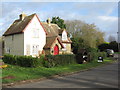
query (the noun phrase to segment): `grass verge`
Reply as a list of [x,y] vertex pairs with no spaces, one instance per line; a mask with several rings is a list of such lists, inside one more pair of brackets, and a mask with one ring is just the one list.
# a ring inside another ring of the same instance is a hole
[[[2,72],[2,82],[3,84],[8,83],[12,83],[21,81],[25,80],[40,79],[38,78],[48,77],[56,75],[60,75],[62,74],[74,72],[88,69],[99,66],[105,64],[113,62],[114,61],[109,58],[108,58],[106,59],[105,59],[103,63],[98,63],[97,61],[93,61],[89,63],[83,64],[73,64],[62,66],[55,67],[51,68],[40,67],[34,68],[27,68],[18,66],[10,65],[8,63],[8,67],[3,69]],[[11,76],[11,78],[7,78],[9,77]]]
[[120,54],[120,52],[115,52],[115,54]]

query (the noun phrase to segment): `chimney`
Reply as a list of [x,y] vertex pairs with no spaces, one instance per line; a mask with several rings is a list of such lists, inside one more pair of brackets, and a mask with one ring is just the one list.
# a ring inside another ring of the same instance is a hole
[[50,22],[50,18],[49,19],[48,17],[47,22],[50,26],[51,20]]
[[27,16],[27,15],[23,13],[19,15],[19,19],[22,20]]

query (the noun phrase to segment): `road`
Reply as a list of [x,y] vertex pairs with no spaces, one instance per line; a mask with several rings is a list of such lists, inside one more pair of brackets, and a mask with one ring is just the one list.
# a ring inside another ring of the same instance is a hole
[[118,62],[115,62],[115,63],[107,65],[103,65],[105,66],[95,68],[88,71],[86,71],[78,73],[71,75],[61,77],[50,79],[45,80],[36,82],[34,82],[27,84],[18,85],[11,87],[14,88],[118,88]]

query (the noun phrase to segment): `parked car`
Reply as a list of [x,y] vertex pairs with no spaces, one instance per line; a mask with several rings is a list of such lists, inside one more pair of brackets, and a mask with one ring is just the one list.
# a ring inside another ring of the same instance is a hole
[[107,54],[107,57],[111,57],[109,56],[114,57],[114,50],[110,49],[108,49],[106,50]]

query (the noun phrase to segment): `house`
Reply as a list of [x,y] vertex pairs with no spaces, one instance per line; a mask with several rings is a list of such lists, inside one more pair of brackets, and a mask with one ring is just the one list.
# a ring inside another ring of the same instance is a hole
[[[62,29],[56,24],[50,23],[50,21],[51,23],[50,18],[48,18],[47,22],[42,22],[43,27],[45,28],[47,32],[46,39],[46,45],[44,46],[44,50],[46,54],[51,54],[56,55],[56,53],[63,54],[63,53],[72,54],[71,49],[71,44],[72,42],[68,36],[68,32],[64,29]],[[59,50],[58,49],[57,47],[59,47]],[[57,52],[58,51],[60,52],[57,53]],[[56,44],[56,49],[55,47]],[[55,51],[56,51],[55,53],[54,51]]]
[[33,14],[29,16],[25,15],[27,14],[21,13],[23,14],[19,15],[19,19],[15,20],[12,25],[11,25],[3,35],[4,37],[4,53],[6,53],[16,55],[25,55],[29,56],[30,55],[35,56],[39,56],[41,54],[54,54],[52,55],[62,54],[64,50],[64,52],[71,53],[71,42],[70,38],[68,38],[66,30],[63,30],[58,27],[58,25],[50,23],[50,19],[47,20],[47,22],[41,22],[37,15],[38,14]]

